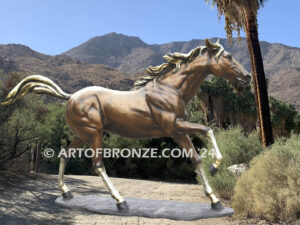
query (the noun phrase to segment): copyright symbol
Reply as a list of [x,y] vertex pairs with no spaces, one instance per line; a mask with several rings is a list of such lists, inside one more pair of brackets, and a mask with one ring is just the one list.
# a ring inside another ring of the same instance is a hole
[[55,152],[54,151],[53,149],[49,148],[48,148],[44,150],[44,153],[43,153],[46,158],[52,158],[53,157]]

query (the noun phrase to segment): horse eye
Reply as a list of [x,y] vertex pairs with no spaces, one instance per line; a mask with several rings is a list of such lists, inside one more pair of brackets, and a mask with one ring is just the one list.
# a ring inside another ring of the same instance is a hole
[[229,59],[232,60],[232,55],[230,54],[226,54],[224,57]]

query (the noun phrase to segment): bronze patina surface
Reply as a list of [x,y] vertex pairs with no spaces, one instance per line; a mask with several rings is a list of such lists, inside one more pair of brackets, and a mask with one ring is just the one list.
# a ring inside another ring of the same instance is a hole
[[[9,94],[3,104],[9,104],[29,92],[50,94],[56,97],[68,100],[66,108],[66,120],[74,134],[74,138],[68,148],[80,148],[85,143],[94,149],[102,148],[102,135],[104,131],[112,132],[126,137],[135,138],[162,137],[172,137],[184,150],[193,152],[190,156],[196,171],[201,177],[206,195],[210,198],[213,208],[222,208],[220,201],[213,193],[202,166],[200,157],[197,153],[188,135],[201,133],[207,136],[212,142],[215,152],[215,163],[209,168],[212,175],[216,172],[221,162],[222,158],[212,131],[209,127],[189,122],[185,118],[185,106],[197,92],[201,84],[209,74],[224,78],[245,87],[250,81],[250,74],[218,43],[212,43],[206,39],[206,46],[200,46],[192,50],[188,54],[175,53],[164,56],[167,62],[159,66],[154,67],[150,66],[147,70],[148,75],[136,81],[134,91],[118,91],[96,86],[84,88],[71,95],[64,92],[52,81],[44,76],[36,75],[30,76],[22,80]],[[128,207],[126,202],[111,182],[105,170],[101,155],[93,158],[93,164],[97,173],[101,176],[112,196],[117,202],[118,208],[125,211]],[[67,159],[61,158],[59,173],[59,185],[65,198],[72,198],[71,193],[64,181],[64,171]]]

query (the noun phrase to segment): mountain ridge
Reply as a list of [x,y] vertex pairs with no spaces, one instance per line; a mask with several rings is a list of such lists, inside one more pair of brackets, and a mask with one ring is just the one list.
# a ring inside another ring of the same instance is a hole
[[[62,54],[51,56],[37,52],[24,45],[14,44],[0,45],[0,69],[7,73],[15,71],[30,74],[42,74],[47,76],[57,82],[67,91],[73,92],[87,86],[95,85],[110,88],[124,90],[129,90],[132,86],[135,79],[144,72],[147,67],[158,65],[164,62],[162,56],[167,53],[176,52],[187,52],[199,45],[204,45],[204,40],[198,39],[194,39],[190,41],[178,41],[162,44],[154,44],[148,45],[139,38],[115,33],[110,33],[103,36],[99,36],[92,38],[81,44],[81,48],[75,47]],[[288,46],[278,43],[271,44],[265,41],[260,42],[264,61],[265,72],[269,83],[269,94],[285,102],[295,105],[300,111],[300,48]],[[224,46],[225,50],[229,52],[250,72],[251,67],[247,45],[245,38],[242,38],[240,46],[234,37],[232,46],[229,46],[226,39],[220,39],[220,43]],[[218,38],[211,38],[210,41],[216,41]],[[88,59],[93,58],[92,64]],[[75,56],[72,54],[76,50]],[[85,54],[80,53],[85,50]]]
[[[103,43],[103,39],[108,40],[104,45],[99,46],[93,42],[87,41],[76,47],[71,49],[63,54],[82,61],[89,63],[89,58],[93,58],[92,63],[98,63],[108,65],[133,77],[144,72],[147,67],[158,65],[164,62],[163,55],[173,52],[178,52],[187,53],[192,49],[200,45],[205,45],[204,39],[193,39],[189,41],[178,41],[162,44],[148,44],[144,42],[139,38],[115,33],[110,33],[105,35],[94,37],[93,41],[97,40],[97,43]],[[279,99],[292,104],[300,110],[300,48],[288,46],[280,43],[270,43],[262,40],[260,43],[264,62],[264,67],[266,76],[269,82],[269,94]],[[220,43],[224,46],[225,50],[229,52],[249,71],[251,71],[251,66],[246,39],[242,37],[240,45],[237,38],[233,38],[233,42],[230,46],[225,38],[220,38]],[[98,49],[99,51],[95,54],[88,49]],[[216,37],[209,39],[214,42],[219,38]],[[113,55],[108,49],[114,48]],[[125,42],[129,40],[127,44]]]
[[[127,90],[132,86],[133,82],[128,75],[108,66],[99,64],[88,64],[72,58],[66,55],[58,55],[52,56],[40,53],[33,50],[26,46],[18,44],[8,44],[6,45],[0,45],[0,69],[4,71],[4,73],[17,72],[28,74],[40,74],[48,77],[56,82],[67,92],[73,93],[74,92],[85,87],[96,85],[114,89]],[[0,80],[5,79],[0,76]]]

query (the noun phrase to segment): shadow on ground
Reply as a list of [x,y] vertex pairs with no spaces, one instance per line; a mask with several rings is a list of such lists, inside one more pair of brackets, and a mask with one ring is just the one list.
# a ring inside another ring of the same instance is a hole
[[[54,202],[56,198],[60,196],[60,192],[57,185],[57,176],[51,176],[44,174],[16,174],[0,172],[0,224],[71,224],[74,214],[67,213],[71,210],[58,207]],[[83,195],[94,194],[105,195],[109,193],[96,186],[87,185],[87,182],[81,179],[71,178],[66,177],[66,181],[70,188],[76,194],[85,194]],[[102,181],[99,177],[99,183]],[[81,214],[86,212],[80,212]]]

